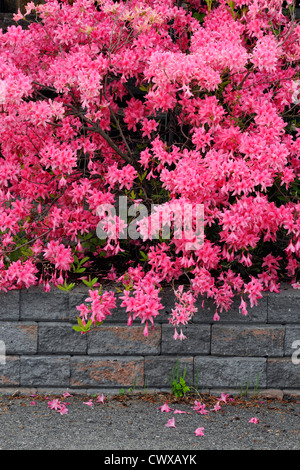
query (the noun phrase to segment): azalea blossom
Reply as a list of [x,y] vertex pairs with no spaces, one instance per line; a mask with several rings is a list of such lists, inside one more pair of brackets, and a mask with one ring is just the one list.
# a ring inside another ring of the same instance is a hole
[[13,18],[15,22],[16,20],[16,22],[24,18],[23,14],[21,12],[19,8],[17,14],[13,14]]
[[221,402],[218,401],[211,410],[212,411],[218,411],[222,408],[221,407],[219,403]]
[[204,436],[204,432],[203,432],[205,428],[204,427],[200,427],[195,430],[195,435],[198,436]]
[[202,404],[198,402],[194,402],[197,404],[193,407],[193,410],[197,411],[199,413],[204,415],[209,414],[209,410],[205,409],[206,408],[206,404]]
[[219,402],[220,401],[221,401],[225,403],[227,403],[228,397],[229,399],[229,394],[223,393],[222,391],[220,398]]
[[91,398],[88,402],[84,402],[82,403],[88,406],[92,407],[94,404],[92,399]]
[[104,403],[104,401],[106,397],[102,394],[98,396],[96,400],[97,403]]
[[165,405],[159,406],[161,407],[157,408],[161,410],[161,412],[170,412],[174,410],[168,406],[167,401],[163,404]]
[[68,413],[68,408],[64,405],[66,404],[62,404],[61,408],[58,410],[61,415],[69,414]]
[[175,422],[175,418],[171,418],[171,420],[170,418],[165,426],[168,427],[172,427],[176,428]]
[[216,312],[218,311],[216,311],[213,318],[213,321],[219,321],[220,319],[220,317],[218,313]]
[[184,341],[182,340],[187,339],[186,335],[183,334],[182,330],[181,328],[179,335],[178,333],[176,329],[176,327],[174,333],[173,338],[176,339],[180,339],[180,341]]
[[31,11],[35,9],[36,7],[33,1],[32,2],[28,2],[25,7],[26,11],[25,16],[31,13]]
[[48,406],[50,409],[59,410],[60,410],[62,405],[61,404],[59,400],[57,399],[53,399],[52,401],[48,401]]
[[6,82],[4,80],[0,80],[0,104],[4,104],[5,103],[6,93]]

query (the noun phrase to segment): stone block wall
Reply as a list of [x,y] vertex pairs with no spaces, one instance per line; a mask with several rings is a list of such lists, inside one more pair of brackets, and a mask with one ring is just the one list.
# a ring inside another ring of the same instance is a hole
[[67,293],[55,289],[46,294],[41,288],[0,293],[0,342],[5,345],[5,360],[0,361],[0,393],[18,390],[29,391],[59,391],[67,388],[74,391],[117,391],[134,387],[140,390],[169,390],[175,365],[180,365],[180,376],[186,369],[186,382],[200,391],[228,390],[239,391],[248,387],[255,390],[278,389],[288,392],[300,392],[300,365],[292,361],[292,355],[297,358],[297,346],[300,360],[300,291],[286,286],[280,294],[270,293],[265,295],[257,307],[249,310],[249,315],[245,317],[239,312],[238,301],[228,313],[224,312],[218,322],[213,321],[214,307],[206,300],[202,310],[200,298],[197,313],[192,324],[182,328],[188,339],[182,342],[173,339],[173,327],[168,324],[168,317],[174,303],[174,297],[171,291],[167,291],[162,295],[165,308],[147,337],[143,337],[143,327],[137,319],[131,327],[127,326],[127,313],[119,306],[101,326],[84,335],[74,331],[72,327],[76,322],[77,312],[75,306],[83,302],[87,295],[86,287],[76,289]]

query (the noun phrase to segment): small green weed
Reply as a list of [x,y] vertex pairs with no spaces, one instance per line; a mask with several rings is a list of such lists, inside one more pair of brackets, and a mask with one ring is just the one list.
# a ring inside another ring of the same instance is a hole
[[[244,385],[242,382],[240,389],[240,398],[244,397],[248,397],[249,393],[250,379],[247,382],[246,387],[244,390]],[[251,388],[252,394],[254,396],[256,396],[259,392],[259,387],[258,389],[259,381],[259,372],[258,372],[256,380],[256,384],[252,382],[253,388]]]
[[134,392],[136,387],[137,378],[135,377],[134,381],[133,386],[128,389],[129,394],[130,392]]
[[186,368],[185,368],[181,377],[180,376],[180,366],[178,360],[177,360],[172,372],[172,376],[171,389],[172,393],[174,393],[175,397],[181,397],[183,396],[190,391],[190,387],[186,384],[185,378],[186,374]]

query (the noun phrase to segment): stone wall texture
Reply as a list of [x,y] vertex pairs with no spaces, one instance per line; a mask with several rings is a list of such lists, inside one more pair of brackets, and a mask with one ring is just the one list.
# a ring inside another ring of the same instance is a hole
[[211,392],[219,389],[237,391],[246,389],[260,391],[275,389],[288,393],[300,393],[300,312],[300,291],[285,285],[280,293],[266,293],[257,306],[249,310],[249,316],[243,316],[238,309],[238,300],[229,312],[224,312],[218,322],[213,321],[214,308],[211,302],[199,300],[198,311],[194,318],[193,323],[184,327],[183,332],[188,338],[182,342],[173,339],[173,327],[167,322],[174,303],[174,294],[170,291],[165,291],[162,296],[165,307],[148,337],[143,337],[143,326],[136,319],[131,327],[127,326],[127,314],[120,304],[101,326],[86,334],[77,333],[72,327],[77,323],[77,307],[87,296],[86,287],[77,287],[69,293],[56,289],[46,293],[40,287],[0,294],[0,344],[4,345],[4,353],[0,362],[0,392],[10,392],[15,390],[38,391],[67,389],[80,392],[116,390],[134,388],[138,390],[170,390],[173,371],[179,369],[179,375],[186,371],[185,382],[200,391]]

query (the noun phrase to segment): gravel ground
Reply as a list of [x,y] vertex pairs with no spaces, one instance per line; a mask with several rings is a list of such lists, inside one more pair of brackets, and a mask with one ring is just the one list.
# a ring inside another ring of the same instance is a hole
[[[211,409],[219,398],[208,395],[192,396],[176,399],[168,393],[141,394],[107,396],[103,403],[96,403],[96,397],[76,395],[67,398],[38,396],[0,396],[0,450],[104,450],[104,457],[113,455],[111,451],[119,451],[117,455],[129,455],[131,450],[156,451],[177,451],[181,456],[180,451],[217,450],[300,450],[300,401],[290,398],[280,401],[267,399],[235,398],[226,403],[221,402],[221,411],[212,411],[207,415],[203,415],[192,409],[195,400],[205,403],[207,409]],[[67,403],[68,413],[64,415],[49,408],[48,401],[55,398]],[[166,402],[173,408],[173,412],[162,412],[157,408]],[[204,427],[204,436],[195,436],[195,430],[199,427]],[[174,417],[176,428],[166,427],[166,422]],[[256,425],[248,421],[253,417],[257,417],[259,421]],[[174,414],[174,409],[185,410],[186,414]],[[91,398],[94,404],[92,407],[85,405]]]

